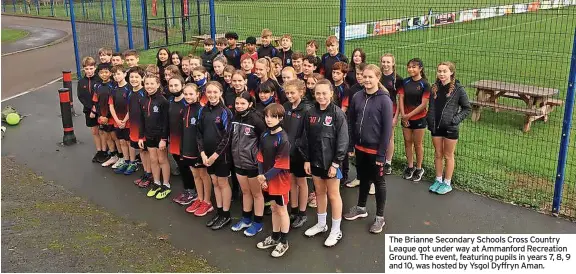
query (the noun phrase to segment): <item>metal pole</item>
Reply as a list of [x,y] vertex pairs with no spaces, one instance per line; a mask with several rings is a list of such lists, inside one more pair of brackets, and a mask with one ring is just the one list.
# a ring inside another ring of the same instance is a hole
[[182,41],[183,43],[186,42],[186,33],[185,18],[185,14],[184,9],[185,11],[185,5],[187,5],[188,4],[183,2],[185,1],[180,1],[181,3],[181,25],[182,37]]
[[200,0],[195,1],[197,2],[197,13],[198,29],[198,35],[200,35],[202,34],[201,27],[201,15]]
[[562,132],[560,143],[560,149],[558,159],[556,180],[555,183],[553,201],[552,210],[553,214],[557,216],[560,210],[565,173],[569,145],[570,131],[574,106],[576,79],[576,28],[573,39],[573,44],[570,67],[567,92],[565,100],[566,105],[564,110],[564,114]]
[[68,1],[70,0],[64,0],[64,2],[66,13],[67,18],[69,15],[69,3]]
[[39,1],[41,0],[36,0],[36,3],[37,15],[40,15],[40,2]]
[[101,14],[101,20],[104,21],[104,5],[103,0],[100,0]]
[[16,13],[16,0],[12,0],[13,6],[13,12]]
[[[167,47],[169,44],[168,30],[168,26],[166,4],[166,0],[163,0],[163,5],[164,17],[164,21],[165,37],[165,41]],[[171,58],[170,55],[169,58]]]
[[345,54],[345,42],[346,16],[346,0],[340,0],[340,14],[339,35],[339,52],[343,54]]
[[216,39],[216,24],[215,15],[216,17],[215,10],[215,5],[214,0],[209,0],[209,4],[210,22],[210,34],[213,41],[217,40]]
[[51,16],[53,17],[55,16],[54,11],[54,0],[50,0],[51,4],[50,2],[51,6]]
[[116,52],[120,52],[119,38],[118,35],[118,28],[116,16],[116,5],[115,0],[113,0],[111,1],[112,5],[112,10],[113,26],[114,32],[115,46],[115,50]]
[[125,14],[124,16],[125,11],[124,6],[125,2],[124,4],[124,0],[121,0],[121,4],[122,18],[123,22],[125,19]]
[[126,13],[127,25],[128,39],[129,49],[134,49],[133,38],[132,31],[131,12],[130,3],[131,5],[130,0],[126,0]]
[[80,64],[81,58],[79,54],[78,47],[78,40],[76,28],[75,19],[74,8],[73,1],[70,1],[69,6],[70,12],[69,10],[70,15],[70,19],[73,38],[74,51],[76,63],[76,67],[77,75],[80,76],[81,74]]
[[146,0],[141,0],[141,9],[142,13],[141,18],[142,18],[142,22],[144,49],[147,50],[149,49],[148,31],[147,18],[147,4]]
[[85,0],[81,0],[82,10],[83,18],[86,19],[86,13],[85,4]]
[[176,24],[175,15],[175,7],[174,0],[171,0],[172,16],[172,26],[173,28]]

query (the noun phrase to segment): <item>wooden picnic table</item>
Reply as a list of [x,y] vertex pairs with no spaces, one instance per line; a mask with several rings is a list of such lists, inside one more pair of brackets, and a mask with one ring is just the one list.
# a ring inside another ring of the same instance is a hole
[[[562,100],[552,98],[559,93],[557,89],[538,87],[520,84],[509,83],[490,80],[481,80],[471,84],[471,87],[477,88],[476,99],[471,101],[472,107],[472,120],[477,122],[480,118],[482,107],[492,108],[497,112],[500,110],[504,110],[518,112],[525,114],[526,118],[523,129],[524,132],[529,132],[532,122],[541,119],[547,123],[549,113],[553,110],[555,106],[559,106],[563,104]],[[500,97],[522,100],[526,105],[526,107],[516,107],[498,103]]]
[[[196,52],[197,47],[205,41],[206,39],[211,38],[211,36],[207,34],[203,35],[198,35],[192,36],[190,41],[184,42],[187,44],[191,45],[193,48],[193,52]],[[276,36],[272,36],[271,44],[276,47],[279,47],[280,43],[281,37]],[[256,45],[258,46],[262,45],[262,39],[263,38],[259,37],[256,40]],[[243,48],[245,43],[245,40],[238,40],[237,42],[240,47]],[[226,37],[225,36],[225,34],[216,34],[215,38],[217,39]]]

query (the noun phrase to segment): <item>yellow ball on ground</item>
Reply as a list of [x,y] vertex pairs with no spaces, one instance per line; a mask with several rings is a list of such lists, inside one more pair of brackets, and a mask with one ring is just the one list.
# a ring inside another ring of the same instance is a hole
[[20,121],[20,116],[16,113],[11,113],[6,116],[6,122],[10,125],[17,125]]

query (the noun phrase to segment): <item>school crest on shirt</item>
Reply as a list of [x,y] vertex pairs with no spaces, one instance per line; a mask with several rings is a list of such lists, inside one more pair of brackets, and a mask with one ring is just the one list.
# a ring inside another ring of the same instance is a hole
[[190,124],[193,125],[197,124],[196,123],[196,118],[194,117],[193,116],[190,120]]
[[246,127],[244,131],[244,134],[248,136],[248,134],[249,136],[251,131],[249,127]]
[[153,108],[153,112],[156,113],[160,112],[159,111],[159,107],[158,106],[154,106]]
[[219,115],[217,118],[216,116],[215,123],[218,124],[221,122],[221,118]]
[[324,121],[323,125],[328,126],[332,126],[332,122],[333,120],[332,116],[326,116]]

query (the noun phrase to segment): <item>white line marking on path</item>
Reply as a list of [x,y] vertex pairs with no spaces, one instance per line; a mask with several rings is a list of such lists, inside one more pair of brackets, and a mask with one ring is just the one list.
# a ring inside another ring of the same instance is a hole
[[45,87],[59,81],[63,79],[63,77],[59,77],[41,86],[29,89],[29,90],[23,92],[9,97],[1,100],[2,103],[5,103],[4,102],[21,96],[37,90]]

